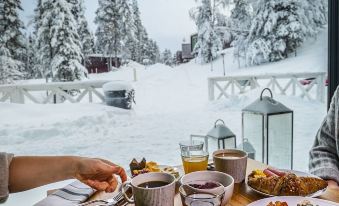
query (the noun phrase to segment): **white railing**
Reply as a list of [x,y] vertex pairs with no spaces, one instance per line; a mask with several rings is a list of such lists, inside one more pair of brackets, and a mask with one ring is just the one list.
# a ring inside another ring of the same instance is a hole
[[96,81],[69,82],[48,83],[36,84],[26,84],[4,85],[0,85],[0,102],[7,102],[24,104],[28,100],[34,103],[40,104],[57,103],[61,103],[67,101],[74,103],[78,103],[85,99],[86,95],[88,98],[88,102],[92,103],[95,97],[103,102],[104,100],[104,94],[97,89],[101,89],[104,84],[111,81],[101,80]]
[[[268,74],[262,75],[244,76],[240,76],[214,77],[208,78],[208,86],[209,100],[212,101],[223,97],[228,98],[232,96],[244,93],[250,90],[255,89],[261,87],[265,87],[270,88],[273,92],[284,95],[299,96],[302,98],[305,98],[309,100],[317,100],[323,102],[325,101],[325,95],[326,87],[325,89],[326,73],[324,72],[318,72],[316,73],[308,73],[286,74]],[[310,79],[311,81],[305,82],[306,79]]]

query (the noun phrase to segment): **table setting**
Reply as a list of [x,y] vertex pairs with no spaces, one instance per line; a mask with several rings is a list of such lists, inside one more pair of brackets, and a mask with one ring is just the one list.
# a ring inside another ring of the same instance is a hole
[[[73,186],[54,191],[44,200],[35,206],[45,206],[44,201],[57,198],[70,201],[66,204],[46,204],[50,206],[58,205],[87,206],[119,206],[123,205],[134,206],[325,206],[330,205],[339,206],[339,195],[337,190],[330,187],[326,181],[314,175],[304,172],[293,170],[293,111],[274,99],[270,90],[264,88],[259,99],[243,109],[242,120],[242,143],[238,146],[236,136],[225,124],[224,120],[217,120],[211,130],[205,135],[191,135],[189,141],[184,141],[179,143],[182,165],[176,166],[165,165],[152,161],[147,161],[145,157],[140,160],[135,159],[131,160],[127,172],[130,177],[127,182],[120,183],[114,193],[97,192],[89,190],[82,190],[86,185],[78,186],[75,192]],[[271,98],[263,95],[265,91],[270,92]]]
[[[265,164],[249,158],[246,152],[236,149],[220,149],[213,152],[210,159],[203,142],[196,141],[180,142],[182,165],[176,166],[161,165],[153,161],[148,161],[144,158],[139,162],[135,159],[131,160],[130,169],[126,171],[131,176],[126,183],[119,183],[117,190],[113,193],[96,192],[89,187],[77,181],[61,189],[52,192],[47,198],[36,204],[36,206],[50,205],[89,206],[202,206],[307,206],[316,206],[339,205],[339,196],[329,189],[325,181],[311,174],[285,169],[276,169]],[[274,187],[280,187],[279,193],[274,193]],[[291,188],[295,187],[292,192]]]

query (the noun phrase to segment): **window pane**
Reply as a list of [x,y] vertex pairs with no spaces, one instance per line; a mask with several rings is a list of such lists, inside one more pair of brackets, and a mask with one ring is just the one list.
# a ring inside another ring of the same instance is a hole
[[278,168],[291,168],[292,155],[292,114],[283,114],[279,115],[270,115],[268,118],[268,164]]

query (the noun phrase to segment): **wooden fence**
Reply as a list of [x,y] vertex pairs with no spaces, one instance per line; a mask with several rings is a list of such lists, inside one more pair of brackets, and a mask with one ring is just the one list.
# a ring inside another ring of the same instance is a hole
[[24,104],[28,100],[34,103],[40,104],[57,103],[61,103],[67,101],[74,103],[78,103],[82,101],[87,95],[88,99],[88,102],[92,103],[94,100],[94,96],[98,98],[102,103],[104,100],[104,94],[97,89],[101,89],[103,85],[110,81],[101,80],[96,81],[69,82],[48,83],[36,84],[27,84],[5,85],[0,86],[0,102],[7,102]]
[[284,95],[299,96],[306,99],[311,100],[317,100],[323,102],[325,101],[326,81],[326,72],[318,72],[316,73],[309,73],[287,74],[271,74],[247,76],[236,76],[218,77],[214,77],[208,78],[208,86],[209,100],[212,101],[216,99],[220,99],[223,97],[228,98],[235,95],[241,94],[260,87],[264,88],[265,87],[270,88],[273,92]]

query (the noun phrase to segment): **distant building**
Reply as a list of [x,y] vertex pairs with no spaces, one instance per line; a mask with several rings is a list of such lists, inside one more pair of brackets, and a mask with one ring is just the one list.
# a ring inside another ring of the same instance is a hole
[[[88,60],[85,66],[87,69],[89,73],[101,73],[108,72],[110,71],[109,64],[109,59],[110,57],[106,55],[107,56],[100,54],[89,54],[91,55],[87,55],[87,60]],[[121,58],[119,57],[118,56],[116,61],[115,57],[112,57],[112,66],[116,68],[119,68],[121,65]]]
[[183,62],[182,53],[182,51],[177,51],[176,54],[176,64],[179,64]]
[[191,43],[191,50],[193,53],[194,49],[194,48],[198,40],[198,34],[197,33],[192,35],[191,35],[190,39]]
[[192,50],[191,44],[189,43],[183,43],[182,46],[182,57],[183,61],[189,61],[187,60],[193,59]]

